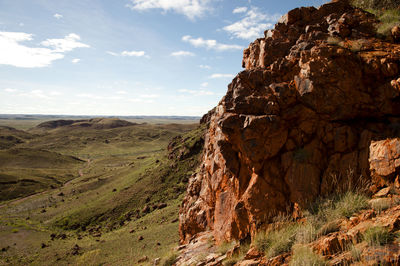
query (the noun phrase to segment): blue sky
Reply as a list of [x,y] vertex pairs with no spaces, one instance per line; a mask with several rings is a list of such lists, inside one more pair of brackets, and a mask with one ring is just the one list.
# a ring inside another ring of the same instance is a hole
[[283,13],[298,6],[321,5],[325,0],[279,0],[131,0],[0,0],[0,113],[16,114],[118,115],[201,115],[216,105],[224,94],[230,81],[241,69],[242,52],[256,37],[262,37],[264,30],[272,27]]

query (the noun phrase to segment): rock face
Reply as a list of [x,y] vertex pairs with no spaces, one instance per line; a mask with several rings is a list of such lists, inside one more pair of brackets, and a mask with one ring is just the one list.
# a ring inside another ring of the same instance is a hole
[[180,213],[180,232],[181,242],[186,243],[199,232],[211,229],[217,242],[250,237],[279,212],[288,212],[296,215],[298,210],[321,195],[326,195],[346,184],[355,184],[359,178],[374,181],[374,193],[388,183],[392,183],[399,174],[399,156],[400,116],[400,46],[375,38],[375,19],[373,15],[352,7],[345,1],[336,1],[324,5],[317,9],[312,7],[294,9],[282,18],[273,30],[266,31],[264,38],[257,39],[244,51],[243,64],[244,70],[234,78],[227,92],[214,111],[209,114],[209,127],[205,142],[203,160],[199,173],[191,178]]

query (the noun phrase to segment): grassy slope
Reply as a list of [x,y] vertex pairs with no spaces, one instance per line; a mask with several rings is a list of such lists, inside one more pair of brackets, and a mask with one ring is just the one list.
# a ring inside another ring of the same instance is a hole
[[391,29],[395,26],[400,26],[400,16],[399,1],[397,0],[352,0],[352,4],[357,7],[361,8],[377,16],[380,22],[377,26],[377,34],[383,36],[389,36],[391,33]]
[[[151,125],[147,124],[107,130],[70,130],[66,132],[59,130],[50,134],[38,136],[28,142],[19,144],[17,148],[43,149],[58,153],[62,156],[75,156],[89,161],[80,169],[81,175],[73,179],[62,186],[22,199],[9,202],[0,208],[0,247],[7,250],[0,253],[0,263],[11,263],[15,265],[30,263],[38,265],[70,264],[81,263],[90,264],[135,265],[138,259],[146,254],[149,258],[161,257],[178,243],[178,209],[187,180],[198,163],[198,153],[191,154],[191,146],[198,146],[202,130],[187,131],[196,127],[195,125]],[[187,132],[176,146],[177,151],[184,150],[184,158],[167,159],[166,147],[172,137]],[[51,233],[66,233],[67,239],[50,240]],[[71,255],[71,249],[77,243],[81,248],[80,255]],[[167,207],[160,209],[155,208],[161,203],[166,203]],[[143,213],[143,208],[149,205],[149,213]],[[143,236],[144,240],[138,240],[138,236]],[[42,243],[49,246],[42,249]]]

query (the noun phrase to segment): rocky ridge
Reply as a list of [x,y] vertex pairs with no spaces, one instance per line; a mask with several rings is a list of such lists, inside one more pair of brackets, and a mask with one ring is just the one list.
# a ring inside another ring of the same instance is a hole
[[[377,21],[373,15],[350,5],[347,1],[333,1],[318,8],[304,7],[292,10],[276,24],[275,29],[266,31],[264,38],[257,39],[244,51],[243,62],[244,70],[235,77],[214,112],[208,114],[204,120],[209,120],[209,128],[205,140],[203,162],[198,173],[189,180],[188,190],[180,211],[180,237],[182,243],[193,242],[199,233],[209,231],[217,242],[248,239],[265,226],[279,213],[288,213],[295,218],[301,218],[301,210],[317,198],[334,192],[341,184],[356,183],[360,180],[369,181],[371,194],[398,182],[400,171],[400,45],[390,41],[377,38],[375,28]],[[394,225],[397,229],[400,225],[397,219]]]

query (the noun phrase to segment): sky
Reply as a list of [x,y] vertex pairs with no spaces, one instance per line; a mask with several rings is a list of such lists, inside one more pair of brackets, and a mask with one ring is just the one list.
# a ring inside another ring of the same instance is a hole
[[0,114],[112,115],[163,115],[200,116],[218,104],[234,76],[242,70],[241,64],[243,51],[255,39],[263,36],[264,31],[271,28],[284,13],[298,6],[318,6],[328,1],[321,0],[114,0],[0,0]]

